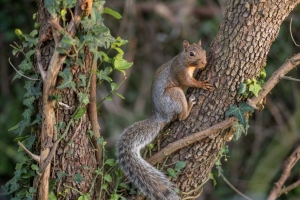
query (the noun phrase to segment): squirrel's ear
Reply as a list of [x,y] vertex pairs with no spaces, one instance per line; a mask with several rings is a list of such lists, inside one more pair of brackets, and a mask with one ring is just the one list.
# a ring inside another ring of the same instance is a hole
[[201,40],[199,40],[198,45],[201,46]]
[[184,40],[183,43],[183,47],[186,52],[188,50],[186,49],[190,46],[188,41],[186,40]]

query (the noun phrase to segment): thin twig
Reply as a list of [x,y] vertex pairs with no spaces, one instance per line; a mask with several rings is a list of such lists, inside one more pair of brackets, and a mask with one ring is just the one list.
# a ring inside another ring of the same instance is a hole
[[221,171],[220,175],[221,177],[227,185],[231,188],[238,194],[248,200],[252,200],[252,199],[248,197],[241,192],[227,180],[227,179],[223,174]]
[[290,25],[290,33],[292,40],[297,47],[299,47],[300,45],[298,45],[295,41],[293,37],[291,26],[292,26],[292,22],[293,18],[291,18]]
[[[277,182],[275,183],[273,188],[269,195],[269,196],[267,200],[274,200],[282,194],[284,192],[282,192],[285,181],[286,181],[290,174],[290,172],[293,167],[297,162],[300,158],[300,146],[298,146],[293,152],[285,161],[283,165],[283,170],[281,176]],[[292,185],[289,189],[293,189]],[[290,190],[288,190],[283,191],[286,192]]]
[[300,180],[297,181],[286,187],[285,187],[278,192],[277,195],[277,196],[281,196],[283,194],[287,193],[292,190],[299,186],[300,184]]
[[19,141],[18,140],[18,145],[22,148],[23,148],[24,151],[34,160],[39,163],[40,163],[40,156],[36,155],[31,152]]
[[31,78],[23,74],[16,69],[12,63],[11,64],[10,58],[8,59],[10,64],[17,73],[22,76],[30,80],[36,81],[41,79],[39,79]]
[[286,76],[284,76],[280,79],[284,79],[294,81],[300,82],[300,79],[298,79]]

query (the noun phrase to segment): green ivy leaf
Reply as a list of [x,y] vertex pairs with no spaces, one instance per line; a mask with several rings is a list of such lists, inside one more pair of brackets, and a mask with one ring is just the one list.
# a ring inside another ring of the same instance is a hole
[[100,54],[102,59],[104,60],[102,61],[108,62],[110,60],[108,56],[105,52],[101,51],[99,51],[99,55]]
[[245,128],[243,125],[237,122],[235,123],[234,123],[233,127],[235,131],[234,138],[236,140],[238,140],[244,132],[244,134],[246,133]]
[[49,200],[57,200],[57,198],[52,190],[51,192],[50,190],[49,195]]
[[97,144],[103,147],[105,146],[107,142],[105,141],[103,137],[99,137],[95,139],[97,140]]
[[26,147],[26,148],[30,150],[32,147],[34,143],[36,138],[35,137],[34,135],[28,135],[30,136],[26,138],[23,142],[23,143]]
[[108,182],[112,182],[112,178],[110,174],[105,174],[103,178],[105,179],[103,180],[106,180]]
[[61,48],[65,49],[66,50],[67,50],[72,46],[76,44],[76,40],[71,37],[67,35],[64,35],[62,39],[61,40]]
[[109,200],[119,200],[120,195],[115,192],[114,191],[111,195]]
[[126,74],[124,70],[128,69],[129,68],[133,65],[133,62],[130,62],[130,63],[124,59],[122,57],[119,53],[115,58],[114,62],[113,62],[115,69],[116,69],[120,71],[125,75]]
[[104,13],[108,14],[116,18],[116,19],[120,19],[123,17],[117,12],[112,10],[112,9],[105,7],[104,9]]
[[214,177],[213,173],[210,173],[209,179],[210,178],[212,180],[214,188],[217,184],[217,182],[215,178]]
[[28,120],[23,120],[18,123],[18,128],[13,131],[15,133],[19,135],[19,136],[23,133],[24,129],[30,125],[30,121]]
[[115,160],[113,159],[108,159],[105,161],[105,165],[106,164],[110,166],[115,166],[116,164]]
[[79,101],[86,105],[90,103],[89,98],[90,97],[86,94],[81,92],[77,95],[79,95]]
[[74,181],[78,183],[79,183],[83,180],[85,179],[81,176],[82,175],[77,173],[75,174],[74,175]]
[[116,41],[111,44],[112,48],[119,47],[128,43],[128,40],[124,40],[118,36],[116,39]]
[[249,86],[249,91],[253,92],[253,94],[257,97],[259,92],[262,88],[259,84],[255,83],[254,83],[250,85]]
[[33,164],[31,165],[31,169],[34,169],[32,170],[38,171],[39,169],[39,167],[37,165]]
[[23,72],[24,73],[31,70],[33,67],[32,63],[28,62],[27,60],[23,60],[20,64],[19,67],[22,73]]
[[12,127],[9,129],[7,130],[9,131],[13,131],[18,129],[19,128],[19,124],[16,124],[16,125]]
[[176,172],[180,172],[181,170],[181,169],[185,168],[186,164],[186,162],[184,161],[178,161],[175,165],[174,169]]
[[42,119],[41,114],[36,114],[36,116],[34,120],[32,121],[31,126],[37,124],[41,124]]
[[177,178],[177,174],[172,168],[168,168],[167,171],[168,175],[172,177],[173,178]]
[[78,200],[90,200],[90,193],[87,193],[83,195],[78,198]]
[[76,85],[74,81],[73,83],[73,77],[71,72],[69,68],[65,68],[61,73],[60,71],[58,75],[62,77],[63,79],[63,83],[61,83],[58,87],[57,85],[57,89],[72,88],[75,92],[76,90]]
[[57,125],[57,129],[58,131],[62,129],[65,125],[65,122],[59,122]]
[[104,80],[110,82],[113,80],[109,77],[110,72],[111,74],[112,68],[110,67],[106,67],[105,70],[103,70],[97,71],[97,77],[99,80],[100,81]]
[[101,185],[101,189],[107,190],[108,188],[108,183],[104,182],[106,183],[104,183]]
[[79,84],[77,85],[80,87],[85,87],[86,85],[86,77],[87,79],[86,75],[82,74],[79,74],[78,77],[80,80]]
[[241,83],[239,89],[238,94],[242,94],[246,92],[247,88],[247,84],[245,83]]
[[104,100],[112,101],[113,100],[112,97],[108,96],[103,97],[106,99]]
[[233,105],[225,112],[225,116],[235,116],[244,127],[246,126],[246,120],[245,113],[251,111],[251,112],[254,110],[251,106],[244,102],[242,103],[241,103],[239,107],[238,107],[234,105]]
[[44,5],[45,7],[52,16],[53,17],[55,18],[56,17],[58,12],[59,12],[60,4],[61,4],[61,0],[45,0],[45,5]]
[[63,171],[58,171],[57,174],[57,181],[61,181],[63,177],[68,176],[68,174]]
[[33,110],[34,109],[33,104],[33,103],[35,99],[35,97],[33,96],[31,96],[23,100],[23,105],[27,106],[29,109]]
[[119,186],[126,189],[130,189],[130,187],[126,184],[122,182],[122,183],[119,184]]
[[84,115],[86,111],[86,107],[81,107],[77,112],[74,117],[74,120],[78,120],[79,119]]
[[71,8],[75,7],[77,0],[66,0],[65,3],[65,7],[67,8]]

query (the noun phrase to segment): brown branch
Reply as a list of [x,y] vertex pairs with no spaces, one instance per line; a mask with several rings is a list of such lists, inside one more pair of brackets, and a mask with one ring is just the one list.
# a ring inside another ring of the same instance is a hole
[[18,140],[18,145],[22,148],[23,148],[24,151],[34,160],[38,163],[40,163],[40,156],[36,155],[31,152],[19,141]]
[[[282,188],[285,182],[289,176],[290,174],[290,172],[293,167],[300,158],[300,146],[298,146],[293,152],[285,161],[283,165],[283,170],[281,176],[277,182],[275,184],[272,190],[269,195],[268,199],[266,200],[274,200],[278,197],[283,193],[282,190],[283,190]],[[297,184],[299,185],[300,183],[295,184],[289,188],[290,190],[293,189],[295,185],[297,186]],[[289,190],[286,190],[285,188],[284,192],[288,192]],[[298,180],[297,182],[299,182]]]
[[263,86],[261,91],[259,92],[258,97],[255,97],[247,100],[247,103],[253,107],[255,108],[256,106],[274,87],[282,78],[286,74],[295,67],[300,64],[300,54],[296,54],[285,62],[279,69],[275,71],[269,79]]
[[300,184],[300,180],[297,181],[286,187],[285,187],[279,191],[277,195],[280,196],[285,193],[287,193],[292,190],[299,186]]
[[207,129],[206,130],[195,133],[176,141],[170,144],[164,148],[147,160],[150,164],[154,165],[159,162],[160,162],[168,155],[169,155],[177,150],[187,146],[203,139],[211,136],[215,137],[212,135],[220,131],[230,127],[237,119],[234,117],[230,117],[221,122],[218,123]]
[[93,145],[95,149],[95,154],[98,165],[100,168],[102,165],[102,148],[97,142],[97,138],[100,138],[100,129],[97,116],[97,111],[96,92],[96,83],[97,79],[96,75],[97,67],[97,63],[95,62],[92,67],[93,67],[91,74],[90,93],[90,102],[88,108],[88,113],[90,120],[92,128],[92,130],[94,134],[92,138]]
[[[230,127],[238,119],[235,117],[230,117],[221,122],[214,125],[203,131],[198,132],[190,135],[174,142],[162,149],[147,160],[150,164],[154,165],[157,163],[162,161],[165,157],[182,148],[192,144],[212,135],[217,133],[220,131]],[[256,109],[256,105],[274,88],[274,86],[278,83],[281,78],[300,63],[300,54],[296,54],[285,62],[278,70],[274,72],[272,76],[269,79],[264,85],[259,93],[258,97],[254,97],[247,100],[247,103]]]

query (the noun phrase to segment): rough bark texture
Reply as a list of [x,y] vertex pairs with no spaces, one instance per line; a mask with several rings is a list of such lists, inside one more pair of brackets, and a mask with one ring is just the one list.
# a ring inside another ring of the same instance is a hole
[[[244,82],[249,78],[255,77],[260,72],[262,68],[271,45],[279,33],[280,26],[283,21],[299,2],[299,0],[284,1],[284,0],[232,0],[228,2],[225,16],[220,25],[218,34],[211,45],[206,69],[197,74],[197,78],[200,80],[210,79],[209,83],[214,84],[215,90],[211,92],[195,89],[188,89],[188,94],[194,94],[198,96],[198,101],[187,120],[180,122],[176,121],[169,126],[169,134],[161,136],[157,141],[158,146],[157,150],[164,147],[168,144],[195,132],[203,130],[223,120],[225,116],[224,113],[230,106],[239,102],[241,98],[238,94],[239,85]],[[199,186],[207,180],[210,172],[218,156],[220,150],[226,142],[228,133],[227,131],[221,131],[216,137],[208,138],[180,150],[168,157],[165,168],[173,167],[178,160],[186,161],[187,165],[184,170],[177,179],[172,179],[183,193],[199,188],[194,192],[182,197],[198,195],[201,190]]]
[[[86,113],[81,119],[72,123],[66,136],[58,145],[55,156],[50,165],[46,168],[42,179],[49,179],[49,176],[54,182],[54,188],[53,190],[57,197],[65,199],[76,199],[81,195],[77,192],[69,187],[71,187],[79,191],[84,194],[88,192],[93,182],[94,177],[94,172],[97,168],[97,164],[93,147],[86,133],[88,129],[91,129],[90,120]],[[62,134],[65,130],[66,126],[59,130],[58,134],[55,139],[54,128],[59,122],[65,122],[67,125],[79,104],[79,99],[77,95],[79,91],[83,92],[86,88],[82,87],[75,92],[71,89],[57,90],[55,87],[59,85],[62,80],[59,78],[52,80],[56,86],[51,88],[50,88],[48,96],[43,96],[39,103],[39,111],[41,114],[44,122],[46,118],[51,118],[54,124],[44,124],[43,122],[41,129],[37,135],[37,142],[41,144],[37,146],[41,148],[41,158],[44,153],[46,158],[54,143]],[[49,23],[50,15],[44,7],[44,1],[42,0],[37,2],[38,4],[38,21],[41,26],[39,33],[39,38],[42,44],[38,47],[41,51],[41,59],[44,69],[48,74],[49,64],[54,53],[55,47],[55,43],[52,37],[53,30]],[[76,83],[79,79],[78,74],[85,74],[87,78],[89,75],[92,59],[91,55],[87,50],[86,53],[85,68],[78,66],[71,66],[70,70],[73,75],[73,79]],[[62,98],[61,102],[68,105],[72,109],[68,109],[58,106],[57,102],[49,103],[49,96],[54,94],[61,94]],[[92,198],[98,190],[93,190],[96,192],[91,194]],[[48,187],[49,185],[42,186],[38,184],[38,187]],[[60,70],[64,70],[64,66],[60,66]],[[42,131],[47,133],[46,135],[40,134]],[[48,199],[43,197],[39,196],[39,199]],[[39,181],[42,183],[49,183],[46,181]],[[49,108],[45,109],[45,105],[49,106]],[[45,114],[45,110],[50,111]],[[49,128],[52,130],[44,131]]]

